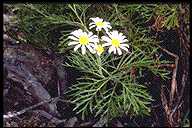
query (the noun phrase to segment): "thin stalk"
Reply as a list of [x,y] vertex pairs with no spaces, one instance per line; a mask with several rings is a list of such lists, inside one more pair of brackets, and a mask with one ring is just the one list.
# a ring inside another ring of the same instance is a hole
[[101,63],[101,59],[99,55],[97,55],[97,62],[99,66],[99,72],[103,77],[102,67],[101,69],[102,64]]
[[71,8],[71,9],[75,14],[79,20],[80,22],[87,32],[88,32],[88,31],[87,27],[86,27],[81,19],[78,14],[76,10],[75,6],[74,4],[74,8],[70,5],[69,4],[69,8]]
[[[99,71],[102,76],[103,76],[102,67],[101,59],[99,55],[97,55],[97,62],[99,66]],[[97,36],[99,37],[99,31],[97,31]],[[101,39],[99,39],[99,40],[100,40]]]

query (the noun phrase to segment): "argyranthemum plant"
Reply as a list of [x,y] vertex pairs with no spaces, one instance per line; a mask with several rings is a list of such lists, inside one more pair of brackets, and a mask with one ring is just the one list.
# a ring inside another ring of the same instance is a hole
[[[98,28],[95,29],[100,31],[103,27],[106,31],[107,35],[102,36],[101,39],[97,36],[92,34],[94,33],[90,32],[82,32],[84,31],[80,29],[75,31],[70,34],[74,35],[72,36],[67,37],[72,40],[68,45],[76,45],[74,49],[74,51],[78,51],[76,50],[81,47],[82,53],[83,54],[87,53],[86,52],[86,47],[88,48],[91,53],[96,53],[100,56],[104,51],[104,47],[109,46],[108,52],[111,53],[113,52],[114,54],[118,53],[118,55],[122,55],[122,53],[121,49],[123,49],[125,51],[130,53],[128,49],[129,47],[129,45],[127,43],[128,41],[124,35],[115,30],[111,32],[109,30],[108,32],[108,27],[112,28],[111,27],[108,22],[103,21],[103,19],[96,17],[98,18],[90,18],[95,21],[95,23]],[[101,24],[107,24],[106,26],[102,26]],[[89,25],[93,25],[92,28],[94,25],[92,23]],[[100,24],[99,27],[97,25]]]
[[102,40],[106,42],[103,46],[110,46],[108,51],[109,53],[113,52],[114,54],[119,53],[117,54],[122,55],[122,53],[121,49],[126,50],[124,51],[129,52],[128,47],[129,49],[129,45],[124,42],[127,42],[128,41],[125,36],[122,35],[124,34],[117,32],[119,31],[114,31],[106,33],[109,35],[107,36],[102,36]]
[[[66,94],[69,94],[71,102],[75,104],[75,108],[73,110],[77,112],[77,114],[81,113],[84,120],[85,115],[92,114],[97,117],[99,115],[108,119],[114,118],[123,114],[136,115],[145,115],[149,114],[150,110],[149,106],[152,100],[152,99],[148,92],[146,87],[140,84],[131,76],[132,68],[137,69],[139,73],[145,68],[147,68],[153,72],[157,74],[166,75],[165,71],[157,68],[156,66],[159,62],[152,59],[154,53],[157,49],[154,50],[150,55],[146,56],[144,52],[138,48],[131,47],[126,36],[122,33],[116,30],[109,30],[112,28],[109,22],[107,22],[100,18],[96,17],[97,18],[91,18],[92,22],[89,25],[90,30],[96,26],[97,36],[93,34],[95,32],[90,32],[85,25],[86,32],[80,29],[73,31],[69,37],[70,41],[67,45],[75,45],[74,51],[81,47],[81,53],[77,52],[72,52],[68,58],[70,62],[65,64],[66,66],[74,68],[84,73],[70,89]],[[102,29],[106,30],[102,34],[100,33]],[[88,48],[90,52],[86,52],[86,48]],[[118,54],[119,56],[113,55]]]
[[102,29],[102,28],[106,31],[110,31],[108,30],[112,28],[109,22],[107,22],[102,19],[98,17],[94,18],[90,18],[93,22],[92,21],[89,25],[90,30],[91,29],[95,27],[96,27],[96,31],[101,31]]
[[69,44],[69,46],[72,45],[77,45],[74,47],[74,51],[76,51],[81,47],[82,54],[85,54],[86,52],[86,48],[88,48],[88,50],[92,53],[94,53],[94,48],[93,50],[94,44],[95,43],[99,42],[98,37],[91,32],[83,32],[83,30],[79,29],[80,30],[76,30],[70,34],[73,35],[68,37],[68,38],[74,41],[69,42],[68,46]]

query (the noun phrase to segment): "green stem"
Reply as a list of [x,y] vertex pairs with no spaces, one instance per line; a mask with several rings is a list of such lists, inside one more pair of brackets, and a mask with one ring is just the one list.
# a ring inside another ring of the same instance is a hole
[[[99,72],[103,77],[102,68],[101,59],[99,55],[97,55],[97,61],[99,68]],[[97,31],[97,35],[99,38],[99,31]]]
[[99,31],[97,31],[97,35],[99,38]]
[[75,14],[79,20],[81,24],[88,33],[88,29],[87,28],[82,21],[78,14],[76,10],[76,9],[74,4],[74,9],[70,4],[69,6],[71,9]]
[[101,69],[102,64],[101,63],[101,59],[99,55],[97,55],[97,62],[99,66],[99,72],[103,77],[102,67]]

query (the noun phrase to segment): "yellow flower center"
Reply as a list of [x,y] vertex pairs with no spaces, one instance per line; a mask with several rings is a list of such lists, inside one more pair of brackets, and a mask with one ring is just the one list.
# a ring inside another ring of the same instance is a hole
[[100,21],[98,22],[96,22],[96,26],[100,27],[104,26],[104,22]]
[[112,45],[117,48],[120,46],[120,41],[118,39],[114,38],[112,40]]
[[79,41],[81,45],[87,45],[89,43],[89,39],[87,35],[82,35],[81,37],[80,35]]
[[101,45],[97,45],[96,48],[96,50],[99,55],[103,53],[104,49]]

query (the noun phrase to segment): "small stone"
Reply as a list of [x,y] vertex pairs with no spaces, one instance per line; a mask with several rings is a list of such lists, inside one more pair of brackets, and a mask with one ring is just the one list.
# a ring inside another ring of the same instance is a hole
[[72,117],[74,118],[70,118],[66,123],[64,127],[74,127],[78,120],[77,117]]

